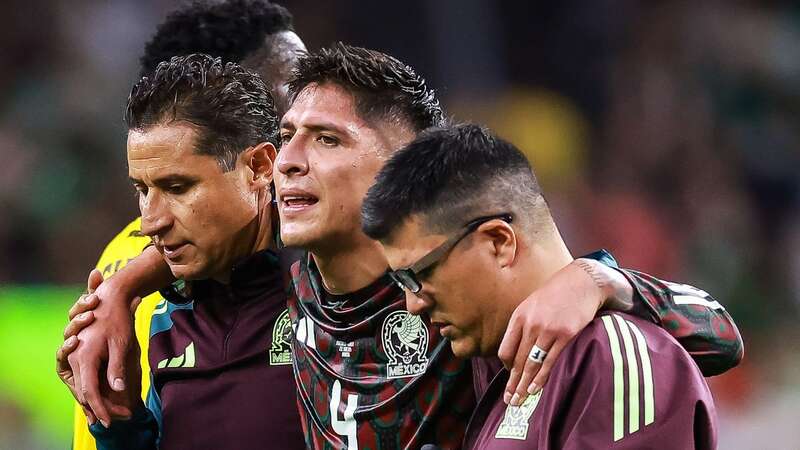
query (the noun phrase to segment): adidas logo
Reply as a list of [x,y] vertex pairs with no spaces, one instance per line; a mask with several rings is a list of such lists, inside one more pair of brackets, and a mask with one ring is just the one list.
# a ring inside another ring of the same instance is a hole
[[191,368],[195,367],[195,354],[194,343],[190,342],[186,348],[184,353],[180,355],[171,358],[167,358],[160,361],[157,366],[158,369],[169,368]]

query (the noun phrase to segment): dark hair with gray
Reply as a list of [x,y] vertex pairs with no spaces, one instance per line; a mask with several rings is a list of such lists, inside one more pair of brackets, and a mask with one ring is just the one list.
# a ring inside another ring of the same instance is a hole
[[373,186],[369,190],[362,206],[362,229],[371,239],[384,240],[411,215],[418,214],[422,216],[424,223],[431,231],[446,234],[454,232],[476,218],[510,212],[516,224],[530,231],[541,212],[548,212],[539,184],[526,157],[513,145],[493,135],[478,125],[464,124],[450,127],[426,130],[411,143],[394,153],[379,173]]
[[178,56],[159,64],[154,72],[144,77],[133,86],[126,107],[125,120],[129,130],[144,130],[155,125],[181,121],[192,124],[198,131],[195,153],[215,156],[224,170],[232,170],[239,152],[262,142],[270,142],[277,145],[278,121],[272,97],[260,77],[234,63],[223,63],[221,59],[202,54],[192,54],[187,56]]
[[340,42],[330,47],[321,49],[301,57],[289,84],[290,94],[293,99],[309,84],[335,83],[354,95],[357,113],[364,119],[381,119],[393,121],[399,120],[410,126],[416,133],[432,126],[440,126],[444,124],[444,114],[433,90],[428,88],[424,79],[409,66],[394,58],[378,51],[347,45]]

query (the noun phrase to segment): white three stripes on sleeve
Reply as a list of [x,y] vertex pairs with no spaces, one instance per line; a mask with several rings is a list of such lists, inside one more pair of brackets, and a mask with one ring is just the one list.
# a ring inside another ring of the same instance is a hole
[[[628,435],[638,431],[641,424],[642,409],[640,397],[643,398],[643,405],[644,427],[655,422],[654,388],[652,368],[647,345],[643,334],[636,325],[615,314],[603,316],[602,320],[609,339],[613,365],[613,440],[617,441],[625,437],[625,426],[624,422],[626,402],[625,400],[626,384],[625,372],[627,372],[628,394]],[[641,362],[641,386],[639,365],[636,356],[637,351]],[[622,346],[618,333],[622,336]],[[623,347],[625,356],[623,360]]]

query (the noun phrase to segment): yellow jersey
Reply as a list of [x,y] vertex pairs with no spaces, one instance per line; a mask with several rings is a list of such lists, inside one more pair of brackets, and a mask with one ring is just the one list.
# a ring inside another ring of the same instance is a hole
[[[141,219],[137,218],[128,225],[107,245],[98,262],[96,268],[102,272],[103,277],[107,278],[123,267],[132,259],[139,255],[149,242],[149,238],[140,234],[141,224]],[[143,299],[135,314],[135,334],[141,349],[142,385],[142,397],[144,400],[150,385],[148,354],[149,331],[152,314],[157,304],[163,300],[157,292]],[[96,450],[95,442],[89,431],[86,419],[80,405],[76,402],[74,408],[74,425],[73,450]]]

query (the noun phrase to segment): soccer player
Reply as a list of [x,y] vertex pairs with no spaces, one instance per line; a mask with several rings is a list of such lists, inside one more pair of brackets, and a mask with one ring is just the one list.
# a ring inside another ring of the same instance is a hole
[[[413,320],[405,310],[403,293],[385,275],[386,261],[378,244],[360,232],[361,199],[385,158],[424,128],[441,122],[442,113],[431,90],[409,67],[379,52],[340,45],[304,57],[292,86],[295,96],[281,132],[283,144],[278,166],[285,183],[279,187],[282,197],[278,205],[284,218],[281,231],[283,238],[310,251],[310,256],[293,269],[295,297],[289,300],[295,329],[296,374],[308,445],[317,448],[339,448],[373,444],[391,447],[413,448],[428,442],[458,446],[474,402],[471,367],[453,356],[445,342],[426,323]],[[577,264],[548,282],[587,291],[562,301],[577,303],[590,310],[584,323],[588,323],[604,299],[615,296],[597,285]],[[683,315],[666,290],[651,289],[643,281],[633,290],[630,285],[611,290],[628,293],[623,302],[652,305],[658,320],[669,314]],[[717,339],[701,332],[683,340],[691,345],[697,339],[718,350]],[[597,273],[607,277],[609,287],[621,279],[603,271],[604,266],[597,264]],[[703,314],[729,323],[723,313],[706,309]],[[641,276],[629,272],[630,279],[640,280]]]
[[[439,327],[440,335],[447,337],[454,354],[462,358],[496,353],[513,311],[530,291],[574,261],[555,225],[534,174],[524,155],[510,144],[471,124],[428,131],[392,156],[377,177],[364,202],[362,223],[365,234],[380,241],[392,269],[389,276],[405,289],[408,312],[423,314]],[[639,449],[643,448],[716,449],[715,411],[712,396],[697,366],[675,340],[654,324],[624,313],[602,313],[568,345],[554,365],[547,386],[520,406],[507,406],[502,399],[508,372],[501,369],[481,398],[467,431],[463,447],[471,449]]]
[[[221,2],[196,1],[170,13],[147,44],[141,59],[141,75],[153,72],[159,62],[169,60],[172,56],[199,53],[220,57],[225,61],[241,62],[242,66],[254,71],[267,81],[280,118],[288,107],[286,82],[298,56],[306,50],[304,44],[294,31],[291,14],[283,7],[264,0],[226,0]],[[90,287],[99,289],[97,297],[83,299],[91,302],[101,298],[110,302],[121,297],[126,301],[137,296],[144,297],[135,312],[135,337],[141,349],[140,365],[142,370],[142,399],[146,398],[150,382],[148,356],[151,316],[157,305],[164,300],[157,291],[147,297],[143,294],[159,288],[171,278],[170,272],[160,265],[148,266],[155,274],[153,284],[137,292],[127,292],[124,277],[110,277],[141,253],[152,241],[141,233],[141,218],[136,218],[109,243],[99,259],[96,268],[103,276],[92,275]],[[95,444],[87,426],[86,413],[92,414],[75,402],[72,450],[95,450]],[[108,369],[108,383],[124,387],[122,367],[111,360]],[[110,355],[124,354],[127,343],[109,338]],[[94,316],[90,313],[75,325],[88,326]],[[101,345],[99,339],[92,340],[86,335],[87,344]],[[70,329],[66,335],[75,334]],[[99,315],[103,311],[93,311]]]
[[135,385],[126,391],[131,395],[124,406],[135,413],[129,420],[112,422],[110,428],[95,423],[91,428],[100,448],[187,448],[262,448],[267,442],[280,448],[304,448],[291,375],[291,355],[287,338],[290,330],[285,304],[284,281],[275,253],[268,249],[273,243],[271,187],[278,119],[269,93],[261,78],[235,64],[201,54],[192,54],[159,64],[155,72],[141,79],[131,91],[126,111],[129,175],[138,192],[143,233],[150,237],[175,277],[187,282],[180,295],[175,291],[153,313],[149,354],[152,382],[145,409]]
[[[360,231],[362,200],[379,169],[395,150],[411,141],[423,129],[443,123],[443,113],[432,91],[410,67],[380,52],[340,44],[313,53],[301,59],[290,87],[294,100],[281,125],[282,147],[277,159],[276,185],[282,241],[308,250],[308,256],[292,267],[293,295],[289,300],[289,312],[296,330],[293,344],[295,377],[302,407],[301,414],[309,448],[418,448],[426,443],[454,449],[460,446],[464,429],[473,409],[473,381],[481,381],[468,363],[452,354],[449,343],[429,321],[407,313],[404,294],[386,272],[386,260],[379,244]],[[669,290],[648,289],[646,297],[658,297],[662,305],[672,302]],[[647,289],[647,280],[630,271],[626,276],[640,280],[635,287]],[[611,284],[616,277],[603,275],[601,263],[590,267]],[[557,273],[555,278],[588,261],[582,260]],[[577,285],[565,284],[562,292],[578,293]],[[401,177],[395,181],[411,189],[415,184]],[[463,304],[465,314],[475,314],[470,304]],[[476,178],[475,174],[463,176],[465,184]],[[451,197],[458,200],[464,194],[454,190]],[[485,283],[476,276],[470,286]],[[507,203],[509,199],[495,196],[492,200]],[[532,359],[541,359],[542,348]],[[705,309],[707,315],[723,314]],[[644,295],[637,295],[638,301],[647,300]],[[584,278],[592,280],[580,267]]]

